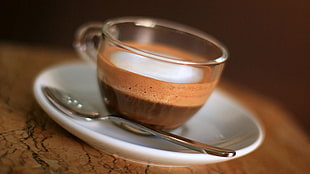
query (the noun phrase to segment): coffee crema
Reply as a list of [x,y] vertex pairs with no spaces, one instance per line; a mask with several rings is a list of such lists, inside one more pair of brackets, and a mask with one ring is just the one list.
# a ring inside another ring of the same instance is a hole
[[[205,102],[215,87],[217,81],[212,78],[211,67],[198,67],[167,62],[152,59],[123,50],[114,47],[106,46],[103,52],[98,52],[98,78],[104,100],[110,111],[128,119],[147,124],[159,129],[163,129],[167,130],[176,128],[183,124],[196,113]],[[202,60],[201,58],[182,50],[162,45],[146,45],[129,43],[130,45],[145,51],[178,59],[193,60]]]

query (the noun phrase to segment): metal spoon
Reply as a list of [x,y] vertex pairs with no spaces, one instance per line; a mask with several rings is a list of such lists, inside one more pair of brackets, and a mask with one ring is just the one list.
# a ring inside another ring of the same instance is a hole
[[155,129],[150,126],[128,120],[115,115],[111,115],[101,116],[100,113],[95,110],[91,105],[87,105],[87,102],[82,103],[76,98],[69,94],[65,92],[55,88],[44,86],[42,90],[44,94],[51,103],[61,111],[66,114],[66,115],[75,119],[81,119],[89,121],[107,121],[109,120],[114,122],[118,122],[132,127],[141,131],[146,132],[163,139],[171,142],[185,147],[189,149],[203,153],[224,157],[231,157],[235,156],[236,152],[234,150],[226,149],[205,144],[188,139],[184,137],[180,136],[164,131]]

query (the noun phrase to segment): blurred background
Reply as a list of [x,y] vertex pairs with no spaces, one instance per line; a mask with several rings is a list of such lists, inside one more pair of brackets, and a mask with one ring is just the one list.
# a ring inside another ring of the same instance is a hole
[[296,122],[300,124],[306,132],[310,134],[310,108],[309,104],[310,74],[310,0],[304,0],[225,0],[153,0],[127,0],[55,0],[51,1],[29,0],[0,1],[0,42],[5,42],[57,48],[73,50],[72,45],[75,30],[82,24],[92,21],[104,21],[109,18],[124,16],[143,16],[167,19],[195,27],[212,35],[225,44],[230,52],[230,57],[223,75],[223,79],[248,88],[254,91],[271,98],[292,113]]

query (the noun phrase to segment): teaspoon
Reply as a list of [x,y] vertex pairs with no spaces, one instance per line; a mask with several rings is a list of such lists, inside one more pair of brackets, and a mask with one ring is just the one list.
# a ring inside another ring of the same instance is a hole
[[68,116],[75,119],[81,119],[89,121],[109,121],[118,122],[129,126],[144,132],[146,132],[163,139],[182,146],[195,151],[202,153],[223,157],[232,157],[236,155],[236,153],[234,150],[226,149],[205,144],[177,135],[162,130],[158,130],[144,124],[134,122],[120,117],[116,115],[107,115],[103,116],[98,112],[91,105],[87,105],[86,102],[83,103],[72,95],[58,89],[51,87],[43,86],[42,90],[44,94],[51,103],[57,108]]

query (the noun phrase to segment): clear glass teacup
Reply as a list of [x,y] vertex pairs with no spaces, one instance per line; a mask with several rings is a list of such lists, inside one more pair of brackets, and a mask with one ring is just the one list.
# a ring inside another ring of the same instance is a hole
[[134,17],[125,17],[109,20],[103,23],[90,23],[83,26],[78,30],[76,38],[76,49],[83,59],[90,60],[96,64],[98,80],[104,102],[110,112],[131,120],[151,126],[158,129],[167,130],[174,129],[182,125],[194,115],[205,103],[219,81],[225,62],[228,58],[228,54],[224,46],[215,39],[207,34],[196,29],[169,21],[148,18]]

